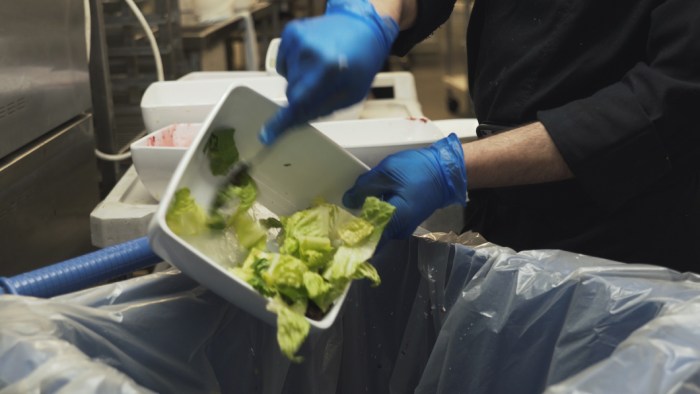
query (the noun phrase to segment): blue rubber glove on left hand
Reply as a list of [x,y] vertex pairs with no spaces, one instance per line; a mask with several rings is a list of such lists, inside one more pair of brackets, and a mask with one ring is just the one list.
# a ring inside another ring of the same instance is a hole
[[290,22],[284,30],[277,57],[276,70],[288,80],[287,92],[288,106],[278,111],[265,125],[260,135],[261,142],[267,145],[272,144],[277,137],[289,128],[328,114],[361,101],[368,93],[376,73],[380,71],[390,52],[391,47],[399,31],[398,24],[392,18],[379,16],[369,0],[328,0],[326,15]]
[[359,209],[367,196],[374,196],[382,198],[396,207],[396,211],[384,231],[382,238],[387,239],[405,238],[412,234],[416,228],[436,210],[455,203],[465,206],[467,201],[467,176],[462,145],[454,133],[426,148],[402,151],[387,157],[368,172],[360,176],[353,187],[344,194],[343,202],[348,208]]

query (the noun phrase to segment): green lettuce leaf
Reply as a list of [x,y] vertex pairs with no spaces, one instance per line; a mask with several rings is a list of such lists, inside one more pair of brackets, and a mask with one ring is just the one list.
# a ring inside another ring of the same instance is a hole
[[249,210],[253,205],[257,196],[257,188],[253,180],[246,173],[240,176],[240,182],[235,185],[231,184],[226,185],[220,190],[210,211],[209,227],[213,229],[220,229],[233,228],[238,238],[239,242],[244,248],[249,249],[256,247],[262,247],[266,241],[267,237],[267,231],[250,215]]
[[309,271],[305,273],[303,277],[304,283],[309,299],[313,301],[323,312],[327,312],[330,307],[339,294],[337,292],[335,288],[320,275],[318,273]]
[[269,268],[262,272],[262,277],[268,286],[275,289],[293,303],[307,300],[307,293],[304,284],[304,273],[308,272],[308,267],[301,261],[294,256],[270,253],[271,261]]
[[251,249],[256,247],[263,248],[267,239],[267,232],[252,216],[245,212],[243,212],[232,216],[229,220],[229,225],[234,229],[240,245],[247,249]]
[[310,329],[310,325],[305,316],[286,304],[283,300],[273,299],[268,304],[267,309],[277,314],[277,340],[281,350],[284,355],[294,362],[302,362],[303,358],[295,355],[308,335]]
[[208,217],[204,210],[199,206],[192,196],[189,188],[183,188],[176,191],[166,214],[166,222],[169,228],[176,234],[180,236],[189,236],[202,234],[208,230]]
[[352,246],[359,244],[372,234],[374,230],[374,226],[369,222],[361,218],[353,217],[352,219],[344,222],[337,230],[339,238],[343,241],[343,245]]
[[213,175],[226,175],[232,166],[239,158],[239,153],[235,144],[234,135],[235,129],[231,128],[215,130],[211,133],[207,142],[204,147],[204,152],[209,158],[210,169]]
[[372,232],[358,243],[345,245],[340,246],[334,255],[328,267],[323,274],[323,277],[336,286],[343,286],[353,279],[365,277],[373,281],[375,285],[379,285],[379,276],[369,270],[364,265],[372,256],[380,239],[384,229],[395,209],[392,205],[373,197],[368,197],[365,201],[363,205],[360,217],[372,224]]
[[281,218],[283,233],[280,249],[280,253],[292,255],[303,261],[311,270],[321,270],[330,260],[333,250],[332,244],[329,237],[331,224],[331,209],[329,204],[322,204],[315,207],[302,211],[297,212],[290,216]]
[[262,276],[262,273],[269,268],[272,258],[270,254],[258,249],[252,249],[243,263],[240,267],[235,267],[231,270],[234,275],[236,275],[248,283],[261,294],[267,297],[271,297],[277,295],[277,290],[269,286]]

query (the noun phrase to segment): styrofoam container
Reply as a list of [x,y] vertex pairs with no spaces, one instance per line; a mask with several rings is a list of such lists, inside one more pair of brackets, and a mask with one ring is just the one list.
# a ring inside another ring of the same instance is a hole
[[382,159],[391,154],[403,150],[424,147],[444,137],[444,135],[437,126],[425,118],[393,118],[391,119],[374,119],[326,122],[320,123],[314,123],[314,126],[363,162],[370,167],[376,166]]
[[185,123],[170,125],[160,129],[145,136],[131,144],[130,148],[134,167],[141,181],[153,198],[160,201],[167,186],[180,161],[202,127],[201,123]]
[[[199,204],[204,207],[211,206],[218,189],[227,179],[223,176],[213,176],[209,168],[209,161],[203,149],[213,131],[222,128],[232,128],[236,130],[234,137],[241,159],[249,160],[263,149],[270,149],[269,153],[248,171],[259,187],[258,202],[274,214],[287,215],[309,207],[314,199],[320,197],[331,203],[342,204],[342,195],[368,167],[310,125],[303,125],[282,135],[277,143],[265,148],[259,141],[258,134],[264,122],[280,108],[272,101],[244,86],[239,86],[229,90],[208,117],[178,166],[163,196],[157,211],[150,225],[148,234],[152,248],[161,257],[174,265],[186,274],[232,303],[272,325],[276,325],[276,316],[265,308],[268,301],[249,285],[226,270],[171,231],[166,222],[166,214],[176,191],[187,186]],[[347,293],[347,289],[320,321],[308,319],[313,333],[331,326],[335,320]]]

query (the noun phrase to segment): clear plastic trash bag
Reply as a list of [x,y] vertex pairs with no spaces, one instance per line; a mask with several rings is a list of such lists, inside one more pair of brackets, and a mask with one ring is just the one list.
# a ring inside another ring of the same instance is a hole
[[246,314],[175,270],[106,285],[50,299],[10,296],[0,296],[0,393],[98,393],[408,393],[561,393],[565,392],[624,393],[697,392],[700,388],[700,290],[697,276],[648,265],[629,265],[558,251],[515,252],[495,245],[465,246],[465,238],[428,236],[390,244],[373,258],[384,283],[375,289],[362,282],[353,285],[340,318],[332,328],[307,340],[300,352],[305,361],[293,365],[277,349],[275,329]]

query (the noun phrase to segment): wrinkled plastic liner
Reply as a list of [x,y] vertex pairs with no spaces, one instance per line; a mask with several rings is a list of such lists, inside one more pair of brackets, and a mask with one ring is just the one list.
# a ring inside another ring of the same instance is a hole
[[274,328],[246,314],[174,270],[121,282],[47,300],[13,296],[0,296],[0,393],[35,392],[49,393],[64,392],[134,393],[138,392],[309,393],[498,393],[583,392],[622,393],[697,392],[700,388],[700,291],[697,276],[646,265],[628,265],[557,251],[516,252],[489,244],[473,247],[461,245],[476,238],[442,238],[429,233],[428,237],[390,244],[374,259],[384,283],[376,289],[360,282],[353,285],[340,318],[332,328],[309,338],[302,348],[303,364],[292,364],[278,351]]

